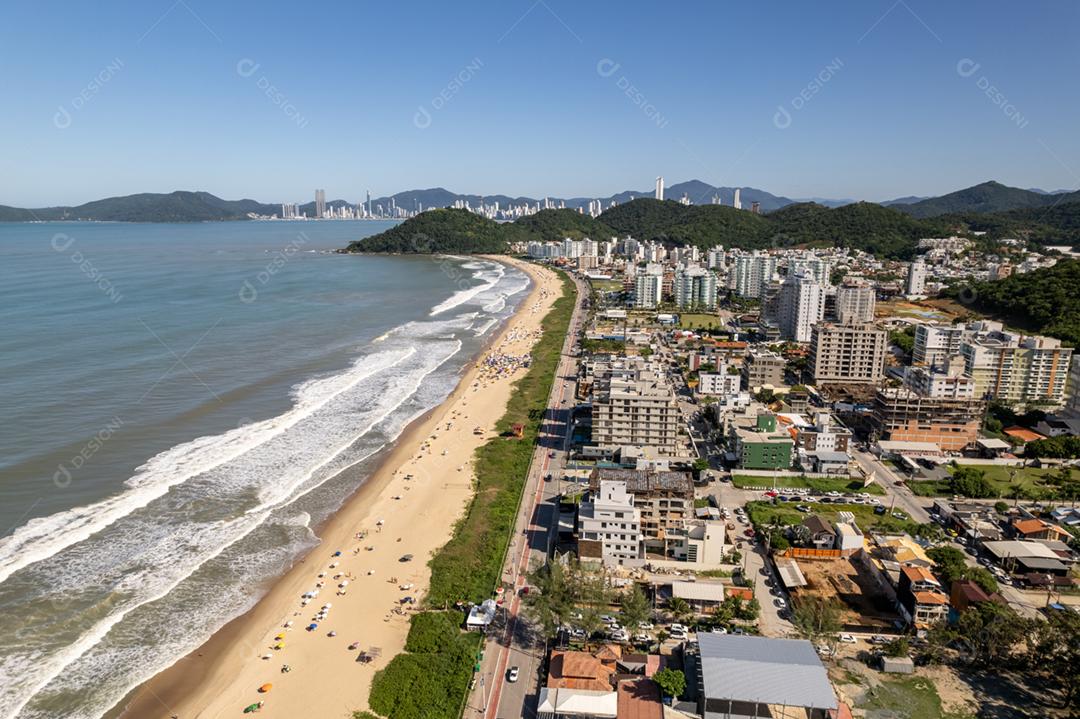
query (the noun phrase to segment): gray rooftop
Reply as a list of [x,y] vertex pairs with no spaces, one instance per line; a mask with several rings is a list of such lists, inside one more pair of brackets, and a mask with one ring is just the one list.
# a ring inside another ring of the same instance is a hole
[[810,642],[805,640],[776,639],[760,637],[698,633],[704,695],[709,699],[716,699],[834,710],[839,704],[824,667]]
[[626,483],[627,491],[633,493],[660,492],[693,493],[694,489],[692,476],[689,472],[616,469],[602,468],[597,470],[595,475],[598,481],[622,481]]

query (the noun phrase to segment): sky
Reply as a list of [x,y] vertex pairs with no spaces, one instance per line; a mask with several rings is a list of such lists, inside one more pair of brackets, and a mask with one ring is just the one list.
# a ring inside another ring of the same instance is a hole
[[1080,188],[1080,96],[1074,90],[1080,71],[1080,2],[1054,1],[843,0],[835,2],[685,2],[506,0],[495,2],[212,2],[208,0],[150,0],[98,3],[8,0],[0,30],[3,95],[0,129],[0,204],[18,206],[73,205],[107,196],[186,189],[271,203],[308,201],[323,187],[329,200],[440,186],[459,193],[603,197],[626,189],[649,190],[658,174],[671,184],[696,178],[716,185],[755,187],[786,196],[884,200],[907,195],[937,195],[994,178],[1014,187]]

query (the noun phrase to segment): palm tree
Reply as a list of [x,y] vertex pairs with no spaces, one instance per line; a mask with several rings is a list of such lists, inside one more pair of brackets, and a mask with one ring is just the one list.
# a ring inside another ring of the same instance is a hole
[[693,615],[692,609],[685,599],[678,597],[673,597],[667,601],[668,610],[676,621],[680,621]]

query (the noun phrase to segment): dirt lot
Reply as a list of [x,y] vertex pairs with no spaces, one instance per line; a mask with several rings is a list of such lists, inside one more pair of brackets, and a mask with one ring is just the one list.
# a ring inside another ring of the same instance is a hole
[[794,594],[796,601],[803,598],[821,598],[832,603],[839,598],[841,611],[840,620],[846,631],[875,631],[893,628],[893,621],[899,618],[895,610],[892,598],[884,586],[876,580],[876,576],[861,562],[848,557],[831,560],[799,560],[798,565],[809,585],[799,589]]

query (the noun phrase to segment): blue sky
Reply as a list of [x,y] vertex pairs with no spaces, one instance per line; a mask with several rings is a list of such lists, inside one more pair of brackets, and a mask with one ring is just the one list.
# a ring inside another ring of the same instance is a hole
[[1076,188],[1080,185],[1080,99],[1074,89],[1080,70],[1080,2],[967,2],[868,0],[832,2],[575,2],[571,0],[503,0],[499,2],[302,3],[151,0],[99,3],[7,2],[0,37],[5,103],[0,118],[0,205],[74,204],[111,195],[190,188],[271,202],[310,200],[316,187],[325,187],[328,198],[359,199],[368,188],[377,196],[407,189],[440,186],[461,192],[598,197],[626,189],[648,189],[659,173],[671,183],[694,178],[729,186],[755,186],[783,195],[881,200],[909,194],[939,194],[993,178],[1019,187]]

